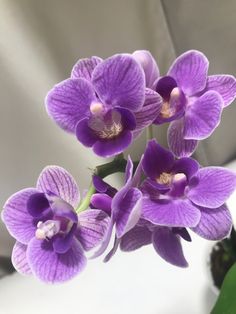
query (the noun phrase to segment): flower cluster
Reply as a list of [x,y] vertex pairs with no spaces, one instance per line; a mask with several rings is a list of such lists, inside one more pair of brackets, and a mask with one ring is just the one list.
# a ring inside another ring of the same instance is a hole
[[[230,75],[208,75],[208,60],[200,51],[188,51],[176,59],[165,76],[160,76],[158,66],[149,51],[136,51],[132,54],[118,54],[104,60],[98,57],[79,60],[72,70],[71,77],[55,86],[46,96],[46,107],[49,115],[63,129],[74,134],[80,143],[92,149],[95,154],[104,157],[114,157],[113,161],[97,167],[92,175],[91,185],[81,202],[76,182],[66,170],[57,166],[47,166],[40,175],[35,188],[24,189],[10,197],[5,204],[2,213],[2,218],[9,232],[16,240],[12,255],[13,266],[22,274],[32,274],[46,282],[62,282],[70,279],[83,270],[87,261],[86,253],[93,249],[92,258],[98,257],[106,251],[113,235],[115,240],[112,249],[105,254],[104,262],[108,262],[118,249],[128,252],[152,244],[158,255],[171,264],[181,267],[188,265],[183,252],[181,241],[191,241],[191,231],[208,240],[218,240],[227,237],[232,227],[231,215],[225,203],[236,187],[236,174],[221,167],[201,167],[197,161],[190,157],[195,151],[198,141],[209,137],[219,124],[224,107],[228,106],[236,98],[236,79]],[[123,152],[145,129],[149,130],[149,137],[144,153],[139,161],[133,162],[130,157],[124,159]],[[170,123],[167,135],[169,149],[161,147],[151,135],[150,128],[165,123]],[[125,172],[123,187],[118,190],[104,181],[104,177],[117,172]]]

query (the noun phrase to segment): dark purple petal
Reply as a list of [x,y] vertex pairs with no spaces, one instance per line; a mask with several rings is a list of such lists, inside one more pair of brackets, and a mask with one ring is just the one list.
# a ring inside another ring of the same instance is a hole
[[109,140],[105,140],[99,139],[93,146],[93,152],[99,156],[107,158],[110,157],[117,155],[122,152],[131,144],[132,140],[132,135],[131,131],[124,131],[117,137]]
[[184,157],[175,161],[173,168],[172,167],[172,172],[176,173],[184,173],[186,176],[188,180],[199,170],[199,163],[195,160],[191,158],[185,157]]
[[195,101],[191,104],[187,106],[184,121],[184,139],[190,139],[201,140],[206,138],[210,136],[218,125],[219,125],[220,121],[221,114],[223,109],[223,101],[221,97],[217,92],[213,91],[208,91]]
[[236,174],[228,170],[221,167],[206,167],[199,170],[190,181],[189,187],[189,191],[187,193],[188,198],[194,203],[198,205],[203,207],[216,208],[224,204],[225,202],[236,188]]
[[133,228],[137,223],[140,218],[141,214],[142,198],[142,193],[136,188],[130,188],[127,193],[123,196],[122,190],[118,192],[117,193],[113,200],[112,205],[112,210],[117,213],[115,217],[116,225],[116,234],[118,238],[120,238],[127,232]]
[[60,127],[69,132],[74,133],[78,121],[90,114],[90,106],[92,102],[96,99],[95,93],[91,84],[87,81],[83,79],[67,79],[54,87],[48,94],[46,98],[46,104],[48,113],[55,121]]
[[130,130],[134,130],[136,127],[136,120],[134,115],[130,110],[123,108],[117,108],[112,112],[116,111],[121,114],[121,122],[124,129]]
[[93,175],[92,180],[93,180],[93,184],[97,192],[98,191],[99,193],[103,193],[107,192],[108,188],[109,188],[109,184],[105,182],[102,178],[97,175]]
[[168,75],[172,77],[176,80],[177,84],[183,91],[185,93],[189,96],[191,96],[201,91],[205,88],[207,79],[207,75],[209,63],[205,55],[197,50],[191,50],[184,53],[177,58],[172,65],[168,73]]
[[166,200],[168,199],[151,200],[145,197],[143,200],[142,214],[142,218],[143,218],[155,224],[166,226],[177,227],[194,227],[198,224],[201,215],[199,209],[186,199],[180,199]]
[[164,260],[173,265],[181,267],[186,267],[189,265],[188,264],[184,256],[180,240],[180,237],[174,234],[169,228],[165,228],[161,227],[156,229],[153,234],[153,245],[156,251]]
[[75,232],[77,228],[77,224],[75,223],[74,223],[69,232],[65,234],[57,234],[52,240],[53,248],[56,253],[62,254],[66,253],[70,249],[72,245]]
[[133,53],[133,57],[139,62],[142,67],[144,71],[145,75],[146,86],[150,88],[152,88],[155,82],[159,76],[159,70],[155,60],[150,52],[145,50],[138,50]]
[[35,193],[30,196],[27,203],[27,208],[30,215],[36,218],[37,218],[41,217],[44,213],[49,211],[50,210],[50,206],[48,201],[44,193],[43,193],[37,192],[39,193]]
[[1,214],[1,217],[7,228],[10,234],[18,241],[24,244],[28,244],[29,241],[34,237],[36,229],[36,224],[33,218],[29,213],[27,207],[27,203],[30,196],[39,192],[33,188],[29,188],[20,191],[14,194],[8,199],[3,207],[3,210]]
[[197,140],[185,140],[183,135],[184,123],[183,119],[178,119],[180,120],[173,121],[170,125],[168,129],[167,137],[168,139],[168,144],[170,149],[176,157],[188,157],[192,155],[195,150],[197,146],[198,142]]
[[77,79],[79,78],[83,78],[89,81],[91,81],[92,73],[96,66],[103,61],[102,59],[96,56],[92,56],[94,57],[88,58],[80,59],[74,66],[71,73],[71,78]]
[[224,107],[230,105],[235,98],[236,96],[236,80],[234,76],[228,75],[213,75],[208,77],[207,81],[206,90],[213,90],[219,93],[223,99],[224,101]]
[[142,129],[150,125],[156,118],[159,114],[161,110],[162,104],[162,99],[160,95],[154,91],[150,89],[146,88],[145,97],[145,101],[144,105],[139,111],[135,113],[136,123],[136,129]]
[[120,247],[121,250],[124,251],[128,252],[136,250],[144,246],[152,243],[152,232],[146,227],[140,226],[136,226],[128,232],[121,238]]
[[174,158],[173,154],[169,151],[162,147],[153,139],[148,142],[144,155],[143,161],[142,163],[143,169],[146,175],[152,179],[156,179],[163,172],[169,172],[173,166],[174,162]]
[[89,119],[87,118],[83,118],[85,119],[80,120],[77,125],[76,128],[76,136],[79,142],[80,141],[84,146],[88,147],[92,147],[97,140],[98,140],[98,136],[89,126]]
[[30,242],[27,251],[27,258],[33,274],[41,280],[47,283],[57,283],[66,281],[72,278],[82,271],[86,265],[86,258],[84,255],[83,250],[81,246],[77,240],[73,240],[71,247],[65,254],[59,254],[54,252],[51,241],[43,241],[33,238]]
[[97,209],[91,210],[90,209],[83,212],[82,212],[78,215],[79,223],[78,229],[76,233],[76,236],[80,242],[83,246],[83,248],[87,251],[95,247],[102,242],[107,232],[110,221],[110,219],[108,215],[104,212],[100,210]]
[[99,209],[103,210],[105,212],[109,215],[111,215],[111,209],[112,197],[109,196],[109,195],[102,193],[96,193],[95,195],[94,193],[90,200],[93,207]]
[[47,194],[51,193],[59,197],[74,207],[78,206],[79,200],[79,192],[78,187],[73,177],[64,169],[58,166],[47,166],[41,173],[38,179],[37,184],[37,189]]
[[121,239],[118,239],[115,235],[115,238],[114,243],[112,248],[109,252],[105,257],[103,261],[103,262],[107,263],[105,262],[111,261],[109,260],[113,257],[117,250],[119,246],[120,242]]
[[169,101],[170,95],[172,90],[176,87],[177,87],[177,83],[176,83],[175,79],[169,76],[165,76],[161,78],[157,81],[156,90],[158,94],[160,94],[165,101]]
[[232,227],[232,219],[229,211],[226,205],[225,204],[218,208],[209,208],[199,207],[199,208],[201,212],[201,217],[200,221],[196,227],[192,228],[192,230],[198,234],[200,236],[208,240],[221,240],[229,235],[230,231]]
[[178,235],[185,240],[189,242],[193,241],[192,240],[190,235],[187,229],[185,228],[172,228],[172,231],[173,233]]
[[100,99],[106,104],[110,106],[117,107],[121,107],[126,108],[132,111],[136,111],[140,109],[144,103],[145,85],[145,80],[144,73],[141,67],[138,63],[132,56],[124,54],[119,54],[109,58],[102,62],[97,66],[93,72],[92,79],[93,84]]
[[26,257],[27,245],[23,244],[19,242],[16,242],[13,248],[11,261],[14,267],[18,272],[24,275],[28,275],[32,274],[31,270]]

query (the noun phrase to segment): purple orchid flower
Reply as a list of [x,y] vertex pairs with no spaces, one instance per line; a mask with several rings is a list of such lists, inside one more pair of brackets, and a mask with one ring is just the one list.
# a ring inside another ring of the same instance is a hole
[[145,81],[144,72],[142,68],[132,55],[124,54],[117,54],[103,61],[101,58],[95,57],[79,60],[72,70],[71,78],[68,79],[55,86],[48,94],[46,100],[47,110],[49,114],[61,128],[69,132],[76,134],[78,140],[87,147],[92,147],[94,152],[98,155],[104,157],[108,157],[116,155],[124,151],[131,143],[134,137],[138,135],[144,127],[152,123],[161,110],[161,97],[151,89],[145,89]]
[[93,259],[94,258],[103,254],[108,246],[112,235],[113,228],[115,228],[115,236],[113,248],[111,250],[106,256],[104,260],[106,263],[114,255],[116,251],[119,246],[120,241],[124,234],[130,230],[136,225],[139,220],[141,216],[142,198],[142,192],[136,187],[140,184],[142,169],[142,163],[140,162],[133,176],[133,165],[132,161],[129,156],[128,159],[125,174],[125,183],[124,187],[119,190],[113,197],[103,193],[99,194],[94,194],[91,199],[91,203],[95,206],[97,206],[107,212],[110,212],[110,216],[111,218],[109,227],[107,233],[101,246],[97,252],[93,255]]
[[154,139],[148,142],[142,165],[147,178],[144,182],[142,187],[142,191],[145,196],[143,200],[142,214],[142,218],[150,222],[155,225],[171,228],[175,227],[180,228],[190,228],[201,237],[210,240],[218,240],[222,239],[228,235],[232,225],[232,221],[230,213],[225,204],[226,201],[236,187],[236,177],[235,173],[220,167],[210,167],[200,168],[197,162],[193,159],[185,157],[175,160],[174,155],[169,151],[161,147]]
[[[167,76],[159,77],[159,73],[151,56],[144,52],[138,54],[140,61],[144,66],[146,76],[146,80],[158,94],[162,96],[162,107],[160,113],[154,122],[156,124],[161,124],[167,122],[171,122],[168,132],[168,140],[169,146],[173,153],[178,157],[188,157],[193,153],[197,146],[198,141],[209,137],[219,124],[223,108],[229,105],[236,98],[236,79],[230,75],[207,75],[209,63],[205,55],[198,51],[192,50],[183,54],[176,59],[168,71]],[[153,82],[156,77],[156,83]]]
[[70,279],[82,271],[86,265],[86,258],[84,252],[90,250],[100,243],[104,236],[109,224],[109,218],[107,214],[100,210],[87,210],[77,215],[74,209],[79,204],[79,193],[77,185],[72,176],[65,169],[55,166],[49,166],[44,169],[38,179],[36,188],[29,188],[22,190],[10,197],[4,206],[2,214],[2,218],[9,232],[17,241],[13,249],[12,258],[13,264],[18,271],[23,274],[33,274],[41,280],[49,283],[62,282]]

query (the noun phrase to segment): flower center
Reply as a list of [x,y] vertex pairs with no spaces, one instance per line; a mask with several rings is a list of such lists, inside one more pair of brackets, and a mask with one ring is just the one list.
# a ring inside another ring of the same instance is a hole
[[50,239],[60,231],[60,222],[55,220],[49,220],[45,222],[39,221],[37,225],[37,229],[35,233],[35,237],[40,240],[45,239],[49,240]]
[[171,103],[175,102],[180,96],[180,91],[178,87],[174,87],[176,88],[173,88],[170,94],[170,97],[168,101],[164,101],[162,107],[161,111],[160,113],[163,118],[170,118],[175,112],[175,107],[171,106]]
[[163,172],[157,179],[156,177],[156,182],[160,184],[168,185],[172,182],[173,178],[173,175],[169,173]]
[[98,134],[100,138],[105,139],[111,139],[116,137],[122,132],[123,128],[122,124],[120,123],[115,123],[115,122],[111,125],[105,125],[103,129],[100,131],[98,131]]

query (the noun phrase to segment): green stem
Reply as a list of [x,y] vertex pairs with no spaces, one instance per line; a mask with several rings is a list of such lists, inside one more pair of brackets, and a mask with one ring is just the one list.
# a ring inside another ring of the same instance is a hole
[[[121,172],[125,172],[126,165],[127,161],[124,159],[123,154],[119,154],[119,155],[115,157],[113,161],[110,162],[96,167],[93,173],[94,175],[98,175],[99,177],[104,178],[114,173]],[[90,186],[85,196],[76,210],[77,213],[81,212],[85,210],[89,207],[90,201],[92,196],[95,192],[95,188],[92,182],[91,182]]]
[[151,125],[147,127],[146,130],[146,141],[151,140],[153,137],[153,130],[152,125]]

